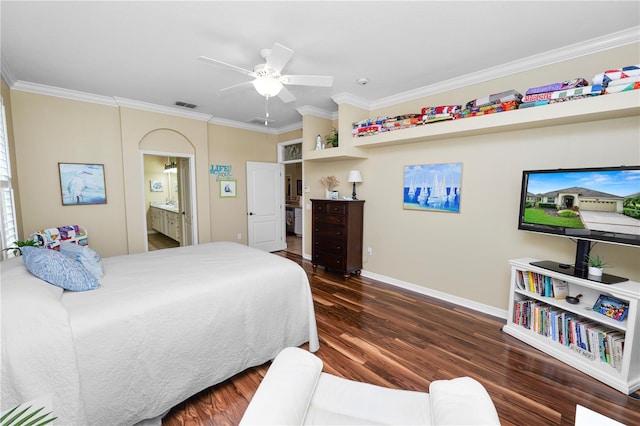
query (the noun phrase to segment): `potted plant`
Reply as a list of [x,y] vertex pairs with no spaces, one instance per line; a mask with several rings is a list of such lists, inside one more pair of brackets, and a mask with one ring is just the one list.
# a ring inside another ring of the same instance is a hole
[[610,266],[598,255],[593,256],[589,256],[588,261],[588,274],[595,276],[602,276],[603,268]]
[[327,145],[333,147],[338,147],[338,132],[336,128],[334,126],[331,133],[325,136],[326,142],[327,140]]
[[5,251],[10,251],[14,256],[19,254],[21,255],[22,253],[21,248],[26,246],[39,247],[40,243],[37,241],[32,240],[20,241],[18,241],[20,240],[12,242],[13,246],[3,249]]

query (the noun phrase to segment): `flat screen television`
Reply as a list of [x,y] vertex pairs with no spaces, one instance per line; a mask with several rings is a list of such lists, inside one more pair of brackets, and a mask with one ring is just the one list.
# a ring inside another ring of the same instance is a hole
[[[523,171],[518,224],[518,228],[523,230],[572,238],[576,240],[576,256],[574,265],[561,264],[550,261],[535,262],[537,266],[588,279],[588,258],[592,242],[602,242],[636,246],[640,246],[640,166],[615,166],[610,167],[540,170],[531,170]],[[607,284],[624,281],[625,278],[605,274],[597,280]]]

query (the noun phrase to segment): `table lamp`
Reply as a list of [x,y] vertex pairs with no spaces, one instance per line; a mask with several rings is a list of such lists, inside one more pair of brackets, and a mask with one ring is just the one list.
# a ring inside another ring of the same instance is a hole
[[359,170],[350,170],[348,178],[348,182],[353,183],[353,189],[352,198],[353,200],[357,200],[356,195],[356,183],[360,182],[364,182],[363,181],[361,174]]

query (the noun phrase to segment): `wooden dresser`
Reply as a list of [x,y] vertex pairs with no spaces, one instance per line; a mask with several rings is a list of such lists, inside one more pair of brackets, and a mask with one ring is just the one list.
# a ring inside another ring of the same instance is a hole
[[360,274],[362,267],[363,237],[363,214],[364,200],[342,200],[312,199],[312,264],[314,271],[320,264],[328,269],[340,271],[346,279],[351,273]]

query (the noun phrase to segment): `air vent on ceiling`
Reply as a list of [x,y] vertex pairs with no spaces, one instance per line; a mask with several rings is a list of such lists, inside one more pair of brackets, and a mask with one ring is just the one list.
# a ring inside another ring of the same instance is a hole
[[181,101],[177,101],[176,100],[175,105],[191,109],[195,109],[197,106],[197,105]]

